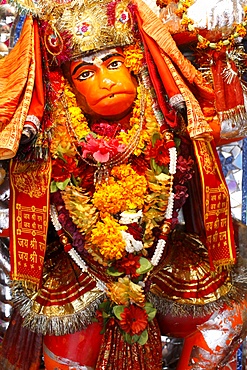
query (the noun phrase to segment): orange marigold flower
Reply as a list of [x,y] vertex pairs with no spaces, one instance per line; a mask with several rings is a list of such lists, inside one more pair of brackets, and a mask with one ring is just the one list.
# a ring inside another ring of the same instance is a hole
[[131,209],[139,209],[143,206],[144,200],[144,196],[147,190],[147,181],[145,177],[136,173],[130,165],[123,165],[118,166],[114,167],[110,176],[107,182],[97,185],[96,190],[93,197],[93,203],[96,208],[103,213],[107,212],[111,214],[115,214]]
[[126,47],[124,50],[125,59],[124,63],[129,70],[136,74],[138,74],[139,73],[142,66],[143,58],[143,53],[138,43],[134,44],[136,45],[131,45]]
[[119,323],[120,328],[124,331],[132,336],[135,335],[139,335],[147,328],[148,320],[148,316],[145,310],[139,307],[132,305],[128,306],[130,307],[125,307],[123,312],[121,314],[121,318],[122,318]]
[[247,32],[245,27],[242,25],[240,24],[236,26],[236,30],[235,30],[239,35],[241,37],[245,37]]
[[97,222],[96,226],[92,230],[91,237],[91,241],[96,251],[98,250],[105,260],[112,260],[116,259],[117,260],[121,258],[125,252],[125,248],[126,244],[122,237],[121,233],[122,229],[124,232],[128,227],[119,225],[112,217],[105,217],[101,222]]
[[118,305],[127,305],[130,303],[134,303],[139,306],[144,306],[145,302],[145,296],[142,287],[134,283],[126,276],[123,278],[119,278],[117,282],[109,283],[108,285],[108,289],[107,294],[112,301]]

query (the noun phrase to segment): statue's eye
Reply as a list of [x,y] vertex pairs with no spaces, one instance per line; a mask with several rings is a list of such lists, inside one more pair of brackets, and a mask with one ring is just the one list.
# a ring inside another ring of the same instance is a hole
[[118,69],[123,63],[124,62],[117,60],[113,60],[115,61],[110,62],[108,66],[108,69]]
[[92,71],[84,71],[76,78],[79,80],[85,80],[91,78],[94,74],[94,72]]

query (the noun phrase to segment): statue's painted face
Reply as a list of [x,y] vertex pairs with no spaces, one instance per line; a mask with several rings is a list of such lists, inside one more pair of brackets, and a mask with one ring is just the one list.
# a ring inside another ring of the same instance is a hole
[[88,113],[92,112],[97,115],[104,117],[121,116],[130,109],[136,96],[136,80],[129,72],[124,63],[124,57],[120,50],[113,49],[108,51],[95,53],[78,61],[71,62],[70,69],[70,73],[74,87],[77,91],[77,97],[80,105],[80,97],[83,98],[83,107]]

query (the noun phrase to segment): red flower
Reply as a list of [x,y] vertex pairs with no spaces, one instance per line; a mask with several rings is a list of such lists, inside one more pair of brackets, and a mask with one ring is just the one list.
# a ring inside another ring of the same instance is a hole
[[58,182],[62,182],[69,178],[72,173],[73,173],[76,178],[78,170],[77,168],[77,164],[74,158],[64,155],[64,159],[58,158],[55,160],[53,160],[52,171],[52,176],[53,180]]
[[132,235],[133,236],[135,240],[137,240],[141,241],[143,238],[143,230],[142,228],[138,223],[134,222],[128,225],[128,233]]
[[137,277],[140,275],[136,273],[136,268],[137,270],[140,266],[139,259],[140,261],[140,256],[134,256],[133,254],[129,254],[128,257],[124,257],[116,263],[115,267],[117,271],[126,273],[125,274],[125,275],[129,275],[133,277]]
[[149,166],[149,162],[150,158],[147,158],[142,155],[141,155],[137,157],[133,156],[132,161],[132,168],[140,175],[145,175],[146,171]]
[[121,126],[117,123],[113,123],[109,124],[109,123],[102,122],[100,123],[96,123],[92,124],[91,128],[92,129],[90,130],[99,135],[114,138],[112,137],[116,136],[121,129]]
[[177,166],[176,181],[179,182],[181,183],[179,184],[184,184],[184,183],[192,178],[192,171],[194,163],[194,162],[190,156],[188,159],[184,158],[182,155],[179,155],[177,159]]
[[99,310],[97,310],[96,313],[96,319],[99,323],[103,325],[104,321],[103,316],[103,312]]
[[119,323],[121,329],[132,336],[135,335],[139,335],[146,329],[148,322],[148,316],[145,310],[137,306],[131,305],[129,307],[125,307],[123,312],[121,314],[121,318],[122,318]]
[[123,152],[126,146],[122,144],[121,145],[117,139],[113,139],[105,140],[101,138],[102,139],[95,139],[90,133],[87,137],[87,142],[82,142],[81,144],[83,157],[86,158],[91,155],[97,162],[104,163],[108,161],[111,157],[120,152]]
[[148,158],[153,158],[158,165],[161,166],[163,165],[164,166],[168,165],[170,161],[169,152],[169,151],[166,146],[164,140],[158,139],[155,143],[155,144],[153,147],[152,144],[149,148]]

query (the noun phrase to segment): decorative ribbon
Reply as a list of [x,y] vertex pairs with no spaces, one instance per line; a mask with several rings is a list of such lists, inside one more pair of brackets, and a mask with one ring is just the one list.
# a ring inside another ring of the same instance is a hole
[[193,143],[200,173],[203,201],[203,213],[206,238],[206,244],[208,249],[211,268],[214,269],[220,266],[224,266],[233,265],[236,260],[236,253],[234,241],[233,227],[231,218],[229,192],[221,168],[215,147],[210,142],[198,140],[194,140]]
[[17,160],[10,163],[10,176],[11,198],[12,202],[10,216],[10,234],[11,278],[14,280],[24,280],[39,286],[42,275],[43,264],[46,247],[46,243],[49,217],[49,188],[51,172],[51,165],[50,161],[44,162],[21,162]]

